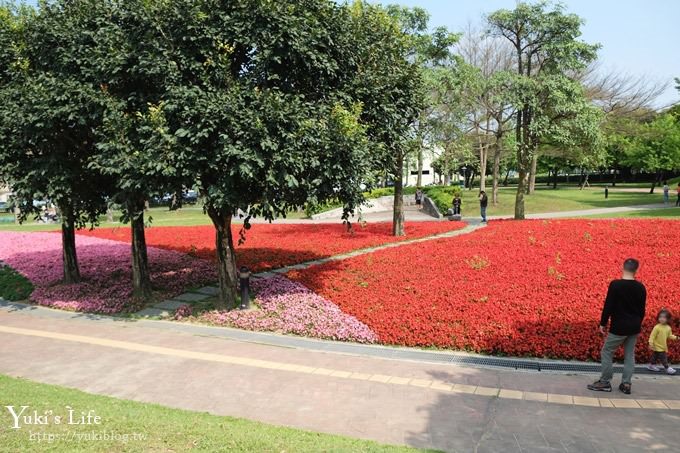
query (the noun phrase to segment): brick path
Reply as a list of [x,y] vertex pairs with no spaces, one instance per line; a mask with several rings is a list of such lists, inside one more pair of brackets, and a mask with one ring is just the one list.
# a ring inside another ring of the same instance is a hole
[[330,353],[229,340],[158,321],[136,321],[76,314],[68,315],[44,308],[5,309],[0,310],[0,373],[82,389],[89,392],[189,409],[248,418],[265,422],[392,443],[463,452],[559,451],[564,452],[635,452],[647,450],[677,451],[677,421],[680,417],[680,380],[666,377],[635,377],[633,395],[588,393],[584,385],[595,378],[591,375],[568,375],[467,368],[448,365]]

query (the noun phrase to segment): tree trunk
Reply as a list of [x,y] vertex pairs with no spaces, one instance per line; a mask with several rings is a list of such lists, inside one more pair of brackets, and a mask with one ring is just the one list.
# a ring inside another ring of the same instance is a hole
[[63,278],[63,282],[67,284],[78,283],[81,279],[77,258],[75,236],[75,218],[72,207],[65,203],[58,208],[61,212],[62,246]]
[[580,190],[583,190],[585,186],[586,181],[586,177],[585,173],[583,169],[581,169],[581,173],[579,182],[579,186]]
[[394,236],[405,236],[404,225],[403,193],[403,167],[404,157],[402,153],[400,152],[396,162],[394,188],[393,224],[392,232]]
[[558,180],[558,170],[556,167],[553,171],[553,189],[555,189],[557,188]]
[[519,178],[516,196],[514,218],[517,220],[525,219],[525,201],[524,199],[526,190],[527,182],[527,174],[525,169],[520,166],[518,173]]
[[132,245],[131,243],[132,257],[133,291],[133,297],[140,299],[146,300],[151,297],[152,292],[146,244],[145,240],[144,217],[144,199],[128,202],[128,209],[131,219]]
[[497,143],[494,150],[494,156],[492,172],[492,202],[495,207],[498,203],[499,178],[501,154],[502,150],[499,144]]
[[473,189],[474,181],[476,175],[476,171],[473,169],[470,173],[470,175],[468,181],[468,190],[472,190]]
[[528,194],[532,194],[535,192],[536,180],[537,163],[538,157],[538,153],[534,151],[532,158],[529,177],[527,192]]
[[503,183],[502,183],[504,187],[506,187],[508,186],[508,182],[509,176],[511,170],[509,167],[506,171]]
[[480,149],[480,191],[486,191],[486,170],[488,158],[488,147],[484,145],[483,149],[484,150]]
[[657,184],[661,184],[660,183],[663,177],[663,172],[659,171],[654,179],[649,193],[652,194],[654,193],[655,189]]
[[422,141],[418,149],[417,164],[417,178],[416,187],[422,187],[422,183],[423,161],[423,152]]
[[219,211],[213,208],[208,208],[208,214],[211,219],[216,230],[216,248],[219,284],[219,293],[217,309],[236,309],[238,281],[238,273],[235,256],[233,238],[231,226],[232,218],[232,211],[228,209]]

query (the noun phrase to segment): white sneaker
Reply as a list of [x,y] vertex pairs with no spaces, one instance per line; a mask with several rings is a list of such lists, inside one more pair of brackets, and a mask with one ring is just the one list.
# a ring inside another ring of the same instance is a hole
[[648,370],[655,372],[658,372],[662,369],[659,366],[650,364],[647,367]]
[[670,367],[669,366],[666,370],[667,373],[672,375],[676,373],[676,370],[674,368]]

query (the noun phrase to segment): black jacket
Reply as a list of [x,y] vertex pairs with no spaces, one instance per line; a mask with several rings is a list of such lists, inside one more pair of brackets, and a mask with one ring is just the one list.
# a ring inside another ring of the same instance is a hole
[[645,315],[646,299],[646,289],[643,284],[635,280],[615,280],[610,283],[600,321],[600,326],[606,326],[611,318],[610,333],[623,336],[639,334],[641,330],[641,326]]

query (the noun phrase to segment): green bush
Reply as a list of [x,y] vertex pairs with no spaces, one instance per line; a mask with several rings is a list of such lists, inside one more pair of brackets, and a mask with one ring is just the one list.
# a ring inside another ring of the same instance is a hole
[[18,301],[27,299],[33,291],[33,286],[29,280],[14,270],[7,266],[0,266],[0,298],[11,301]]
[[423,189],[425,193],[435,204],[441,213],[444,214],[451,208],[453,199],[456,194],[462,195],[462,189],[458,185],[454,186],[428,186]]

